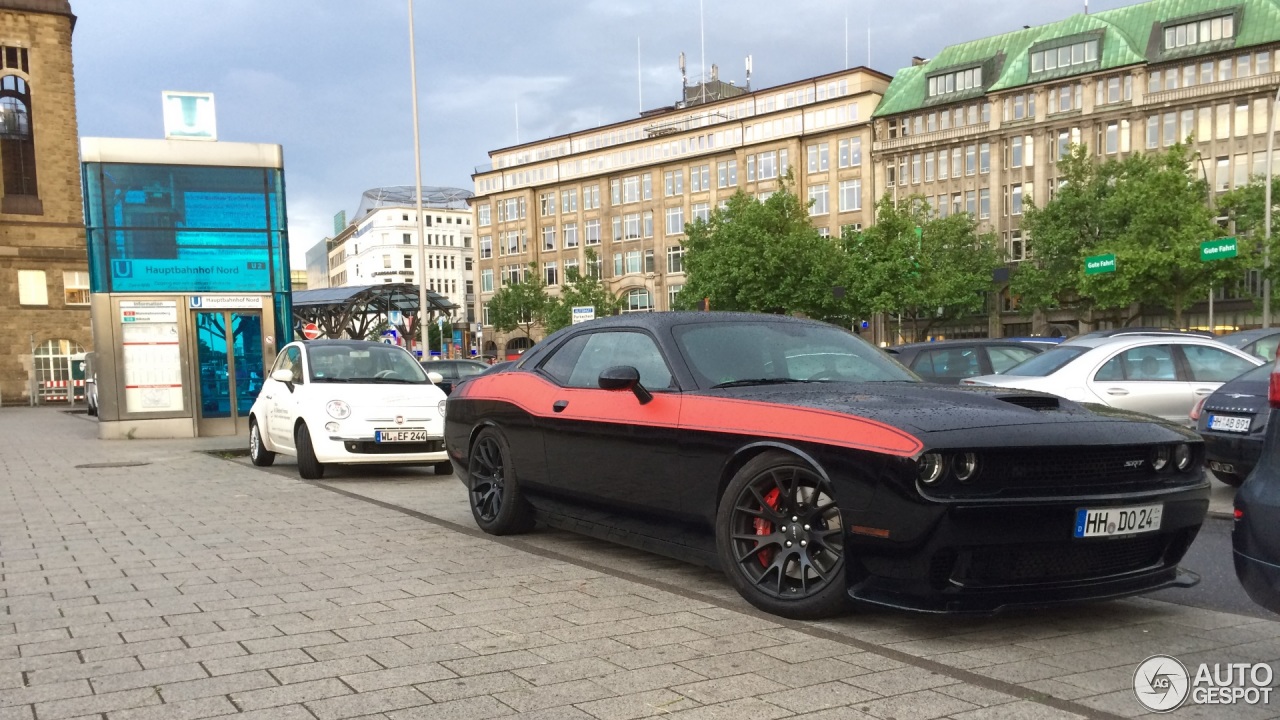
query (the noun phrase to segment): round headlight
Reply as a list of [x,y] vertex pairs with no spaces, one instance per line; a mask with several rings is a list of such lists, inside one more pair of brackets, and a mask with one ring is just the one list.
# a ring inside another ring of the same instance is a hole
[[976,474],[978,465],[975,453],[961,453],[954,456],[952,463],[952,468],[957,480],[963,483],[972,480]]
[[1168,468],[1171,452],[1169,446],[1157,446],[1152,452],[1150,461],[1153,469],[1158,472],[1163,471]]
[[347,403],[341,400],[332,400],[326,406],[326,412],[332,417],[340,420],[349,417],[351,413],[351,408]]
[[1174,449],[1173,453],[1174,463],[1178,471],[1183,472],[1188,472],[1191,468],[1193,454],[1189,445],[1185,444],[1179,444]]
[[439,413],[442,417],[446,417],[446,410],[447,400],[440,400],[438,403],[438,409]]
[[945,465],[942,455],[938,453],[927,453],[920,457],[918,464],[918,479],[925,484],[933,484],[941,479]]

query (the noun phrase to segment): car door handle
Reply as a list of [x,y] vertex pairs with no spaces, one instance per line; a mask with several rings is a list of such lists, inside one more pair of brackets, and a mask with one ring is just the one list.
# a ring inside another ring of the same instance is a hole
[[1126,396],[1130,394],[1128,390],[1121,388],[1107,388],[1105,392],[1109,395],[1118,396]]
[[553,412],[559,413],[563,411],[567,408],[568,404],[568,400],[558,400],[553,403]]
[[1194,395],[1201,396],[1208,395],[1213,393],[1215,389],[1213,388],[1194,388]]

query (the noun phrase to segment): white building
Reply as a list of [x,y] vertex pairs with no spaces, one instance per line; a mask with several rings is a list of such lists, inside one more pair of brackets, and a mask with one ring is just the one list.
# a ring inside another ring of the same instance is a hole
[[331,287],[349,287],[398,282],[417,284],[421,276],[429,289],[445,296],[453,303],[467,310],[466,322],[475,323],[473,267],[475,256],[472,214],[467,201],[474,195],[467,190],[445,187],[422,187],[427,251],[426,271],[419,276],[418,224],[416,210],[416,188],[412,186],[394,186],[367,190],[349,226],[329,243],[329,278]]

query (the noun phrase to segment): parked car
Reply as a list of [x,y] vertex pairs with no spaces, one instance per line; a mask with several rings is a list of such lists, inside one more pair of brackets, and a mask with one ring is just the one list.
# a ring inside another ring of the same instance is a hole
[[674,312],[605,317],[558,330],[512,365],[464,382],[447,401],[446,444],[480,529],[496,535],[527,531],[538,521],[720,567],[743,598],[766,611],[794,618],[820,617],[841,611],[851,601],[931,612],[993,611],[1003,607],[1117,597],[1197,582],[1176,566],[1199,529],[1208,505],[1201,438],[1189,429],[1105,408],[1094,409],[1041,393],[980,388],[950,388],[924,382],[849,331],[815,321],[773,315]]
[[1050,345],[998,339],[970,339],[906,344],[886,349],[896,359],[926,380],[943,384],[959,384],[963,378],[1000,373],[1041,352]]
[[1062,344],[1073,344],[1090,341],[1094,339],[1133,336],[1167,336],[1184,337],[1188,336],[1209,338],[1211,339],[1215,337],[1213,333],[1207,331],[1174,329],[1151,327],[1122,327],[1093,331],[1062,340]]
[[1277,348],[1280,344],[1280,328],[1259,328],[1232,333],[1218,338],[1218,341],[1257,356],[1269,362],[1275,361],[1277,354]]
[[1216,391],[1199,402],[1190,415],[1205,442],[1206,464],[1218,479],[1229,486],[1238,487],[1252,471],[1261,452],[1269,417],[1268,391],[1271,366],[1266,364],[1249,370],[1223,385]]
[[490,366],[478,361],[468,360],[447,360],[440,360],[420,361],[425,370],[439,374],[443,380],[437,384],[446,395],[450,394],[455,386],[462,381],[480,374],[489,369]]
[[[1261,452],[1257,463],[1234,497],[1233,560],[1236,574],[1246,592],[1255,603],[1280,614],[1280,436],[1280,423],[1267,423]],[[1269,377],[1268,406],[1273,410],[1280,407],[1280,372],[1273,366]]]
[[964,379],[962,383],[1047,392],[1078,402],[1096,403],[1157,416],[1171,422],[1190,426],[1189,414],[1199,399],[1212,393],[1225,382],[1262,363],[1260,359],[1210,339],[1193,336],[1138,336],[1127,337],[1098,337],[1062,344],[1000,374]]
[[436,385],[441,379],[437,374],[431,377],[405,349],[376,342],[344,340],[314,340],[291,343],[281,350],[250,412],[250,457],[256,466],[270,466],[278,453],[296,456],[300,475],[306,479],[322,478],[327,464],[411,463],[432,465],[437,475],[453,472],[442,442],[446,394]]
[[97,416],[99,412],[98,388],[96,371],[97,367],[96,352],[90,351],[83,354],[85,391],[86,411],[89,416]]

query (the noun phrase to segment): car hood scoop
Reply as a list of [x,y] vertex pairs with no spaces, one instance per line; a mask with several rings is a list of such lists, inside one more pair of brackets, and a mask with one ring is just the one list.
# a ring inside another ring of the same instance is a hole
[[1051,410],[1058,410],[1060,407],[1060,399],[1054,396],[1025,394],[1023,395],[1003,395],[995,396],[998,400],[1028,409],[1040,411]]

